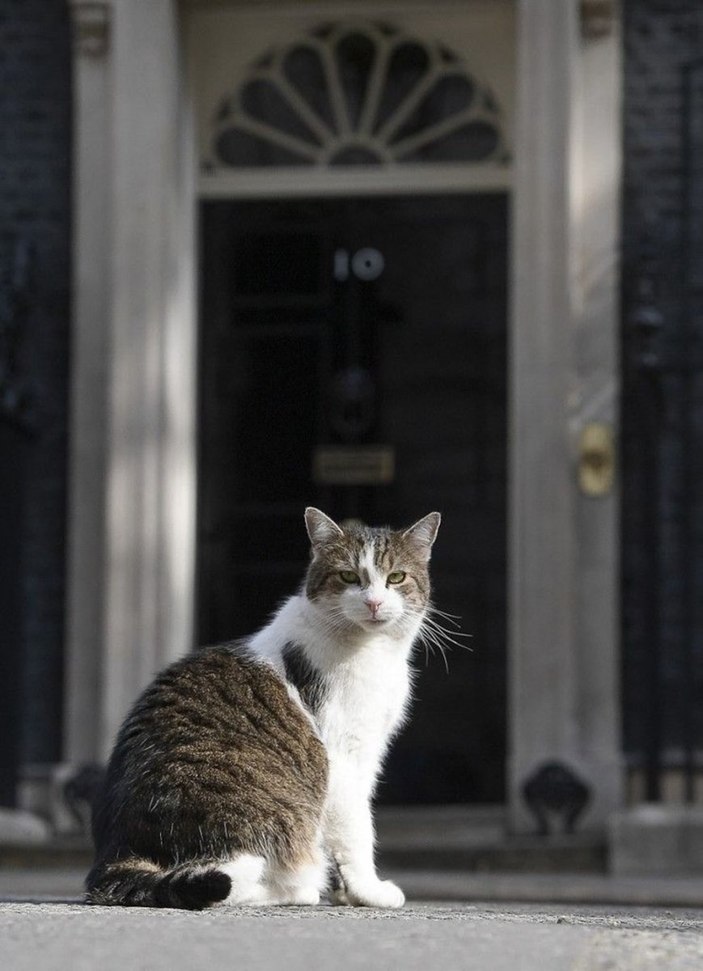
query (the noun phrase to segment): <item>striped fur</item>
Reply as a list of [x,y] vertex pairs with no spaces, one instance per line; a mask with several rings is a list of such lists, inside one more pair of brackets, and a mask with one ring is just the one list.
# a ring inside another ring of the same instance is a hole
[[134,858],[128,858],[116,862],[96,866],[88,878],[87,902],[96,905],[114,905],[179,908],[193,910],[199,910],[226,899],[231,889],[231,879],[214,865],[209,867],[188,864],[167,870],[162,869],[149,860]]
[[[326,753],[314,729],[271,666],[247,656],[239,647],[210,648],[180,661],[161,674],[138,701],[120,731],[108,769],[104,789],[94,811],[93,826],[97,861],[87,880],[88,902],[164,905],[166,900],[213,894],[211,902],[221,899],[222,881],[174,869],[184,861],[213,864],[241,853],[258,854],[263,851],[283,870],[305,865],[317,854],[319,823],[326,790],[327,768]],[[144,884],[141,899],[138,884]]]

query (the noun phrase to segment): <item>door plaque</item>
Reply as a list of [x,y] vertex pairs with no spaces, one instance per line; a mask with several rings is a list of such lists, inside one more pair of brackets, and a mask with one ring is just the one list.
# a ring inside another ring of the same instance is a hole
[[313,479],[317,484],[324,485],[358,486],[367,485],[382,485],[392,483],[395,473],[395,449],[389,445],[334,445],[317,447],[313,457]]

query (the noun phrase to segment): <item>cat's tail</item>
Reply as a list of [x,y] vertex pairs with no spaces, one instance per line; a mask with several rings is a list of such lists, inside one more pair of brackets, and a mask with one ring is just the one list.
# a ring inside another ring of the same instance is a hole
[[107,906],[112,905],[179,908],[193,910],[199,910],[224,900],[231,890],[231,879],[227,874],[218,869],[216,864],[187,864],[165,869],[146,859],[134,857],[95,865],[86,878],[86,903]]

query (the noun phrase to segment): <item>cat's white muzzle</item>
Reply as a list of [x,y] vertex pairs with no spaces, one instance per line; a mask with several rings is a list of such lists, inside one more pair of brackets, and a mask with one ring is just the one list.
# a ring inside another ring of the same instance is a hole
[[366,630],[379,630],[390,627],[395,622],[401,619],[404,611],[404,602],[397,592],[385,587],[377,589],[372,587],[350,591],[343,597],[342,608],[345,617],[350,621]]

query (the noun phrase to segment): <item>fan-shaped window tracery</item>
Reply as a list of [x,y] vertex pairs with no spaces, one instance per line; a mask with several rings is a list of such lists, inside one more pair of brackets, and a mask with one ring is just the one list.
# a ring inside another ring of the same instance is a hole
[[270,50],[256,62],[235,92],[222,100],[213,123],[210,167],[320,166],[439,162],[504,162],[508,160],[501,113],[490,91],[473,75],[464,61],[440,43],[421,41],[386,23],[342,23],[323,25],[290,44]]

